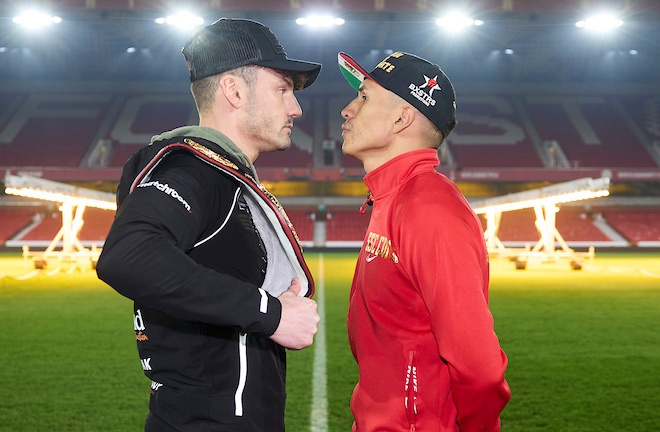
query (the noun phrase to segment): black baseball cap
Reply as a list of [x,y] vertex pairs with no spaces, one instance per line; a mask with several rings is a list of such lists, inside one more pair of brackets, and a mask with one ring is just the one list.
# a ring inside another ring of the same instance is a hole
[[394,93],[415,107],[431,121],[442,132],[444,139],[456,125],[456,106],[454,89],[449,79],[439,66],[417,56],[403,52],[394,52],[383,60],[369,73],[347,54],[340,51],[338,55],[338,60],[341,72],[352,87],[358,90],[361,83],[366,79],[371,79],[384,88]]
[[286,58],[287,55],[274,34],[264,25],[255,21],[244,19],[222,18],[192,34],[182,50],[190,73],[190,81],[193,82],[199,79],[231,70],[245,65],[257,65],[283,71],[303,74],[306,78],[298,90],[309,86],[316,80],[321,68],[321,64]]

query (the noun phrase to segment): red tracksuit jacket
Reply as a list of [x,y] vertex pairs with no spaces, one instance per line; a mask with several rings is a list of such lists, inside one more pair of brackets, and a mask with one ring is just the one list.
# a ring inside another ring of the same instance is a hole
[[451,181],[433,169],[439,162],[435,150],[419,150],[399,156],[367,174],[364,179],[371,192],[373,208],[367,234],[360,252],[351,290],[348,317],[348,332],[352,351],[359,367],[359,381],[350,400],[355,420],[352,430],[361,432],[404,431],[500,431],[500,413],[512,395],[504,376],[508,360],[493,329],[493,319],[488,307],[489,262],[480,223],[463,196]]

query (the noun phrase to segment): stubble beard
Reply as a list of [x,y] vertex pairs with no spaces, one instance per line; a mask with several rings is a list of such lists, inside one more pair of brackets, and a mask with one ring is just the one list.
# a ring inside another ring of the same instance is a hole
[[247,134],[255,141],[254,145],[258,147],[261,153],[288,150],[291,146],[291,139],[289,134],[285,129],[287,124],[281,125],[280,129],[276,129],[277,120],[271,120],[268,115],[268,110],[259,106],[255,99],[251,98],[246,111],[246,116],[245,127]]

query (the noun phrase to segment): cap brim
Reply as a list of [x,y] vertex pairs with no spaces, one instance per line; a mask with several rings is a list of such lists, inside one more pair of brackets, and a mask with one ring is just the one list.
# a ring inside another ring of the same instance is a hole
[[287,72],[301,73],[305,74],[306,78],[304,85],[301,89],[309,87],[317,78],[320,72],[322,65],[318,63],[304,61],[286,58],[288,59],[279,59],[267,61],[260,61],[253,63],[262,66]]
[[338,62],[341,73],[344,77],[355,90],[359,90],[361,83],[366,79],[373,79],[357,62],[346,53],[340,52],[338,55]]

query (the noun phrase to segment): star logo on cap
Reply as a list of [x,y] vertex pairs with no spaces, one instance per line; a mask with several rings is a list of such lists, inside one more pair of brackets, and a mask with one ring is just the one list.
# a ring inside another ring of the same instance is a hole
[[434,90],[441,90],[441,89],[437,82],[438,75],[437,74],[434,78],[430,78],[425,75],[423,75],[426,82],[418,88],[429,88],[429,96],[432,96]]

